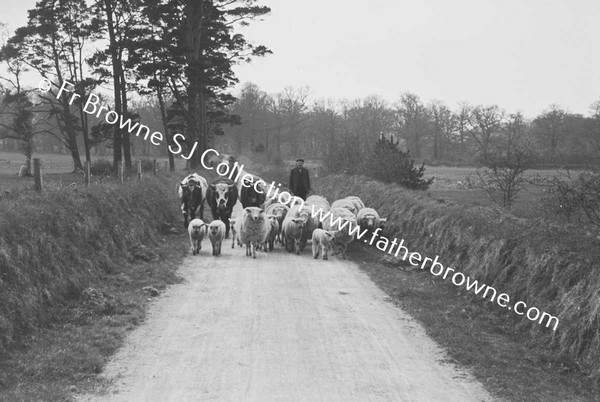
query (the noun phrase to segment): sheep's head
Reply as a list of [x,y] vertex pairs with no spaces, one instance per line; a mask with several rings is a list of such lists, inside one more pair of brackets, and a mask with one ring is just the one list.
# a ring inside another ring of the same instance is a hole
[[212,236],[216,236],[218,234],[221,227],[221,225],[217,224],[211,224],[208,229],[210,233]]
[[256,222],[264,220],[266,216],[265,212],[263,209],[256,207],[247,207],[245,210],[246,221],[252,221]]
[[324,231],[324,237],[325,237],[327,241],[331,242],[335,236],[338,232],[337,230],[330,230],[328,231]]

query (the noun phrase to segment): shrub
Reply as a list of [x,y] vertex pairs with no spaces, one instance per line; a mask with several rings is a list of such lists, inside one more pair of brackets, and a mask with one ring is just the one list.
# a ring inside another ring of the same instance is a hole
[[113,174],[113,165],[111,160],[105,159],[94,160],[90,169],[92,176],[109,176]]
[[516,199],[517,195],[522,189],[525,183],[523,175],[525,171],[531,168],[537,157],[532,150],[524,148],[515,149],[509,154],[491,153],[485,154],[481,161],[485,165],[485,169],[476,171],[479,179],[478,186],[487,193],[491,200],[505,207],[510,208]]
[[590,170],[581,173],[577,179],[571,178],[569,172],[566,177],[562,177],[554,176],[550,178],[544,178],[536,177],[536,182],[547,187],[547,191],[550,195],[542,199],[542,205],[546,213],[558,218],[564,218],[567,220],[574,218],[582,218],[586,221],[596,226],[600,227],[600,170]]
[[399,149],[393,141],[382,137],[377,143],[374,151],[374,155],[370,160],[370,168],[367,172],[368,175],[385,183],[396,183],[410,189],[427,190],[433,181],[433,177],[429,179],[423,179],[425,168],[423,163],[418,169],[414,165],[414,160],[410,158],[410,152]]

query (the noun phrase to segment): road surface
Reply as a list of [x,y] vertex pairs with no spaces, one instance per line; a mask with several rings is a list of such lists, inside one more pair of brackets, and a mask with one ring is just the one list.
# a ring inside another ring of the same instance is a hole
[[110,388],[80,400],[117,401],[474,401],[493,401],[480,384],[454,366],[443,363],[444,354],[412,318],[389,302],[386,297],[354,263],[333,258],[328,261],[312,260],[309,246],[299,257],[279,249],[268,255],[260,251],[255,259],[245,257],[243,249],[223,247],[224,254],[217,258],[210,256],[210,244],[205,241],[200,255],[187,257],[179,271],[187,281],[171,287],[155,301],[144,324],[131,333],[124,346],[105,369],[104,375],[113,382]]

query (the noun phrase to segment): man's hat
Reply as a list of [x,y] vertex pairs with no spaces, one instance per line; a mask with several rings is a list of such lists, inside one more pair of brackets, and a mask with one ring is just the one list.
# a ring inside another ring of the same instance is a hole
[[304,162],[304,159],[297,159],[296,162]]

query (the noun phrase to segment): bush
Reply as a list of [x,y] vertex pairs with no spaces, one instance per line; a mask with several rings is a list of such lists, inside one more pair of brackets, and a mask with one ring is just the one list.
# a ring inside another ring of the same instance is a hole
[[575,218],[584,220],[600,228],[600,170],[589,170],[583,173],[575,180],[568,173],[566,177],[562,177],[554,176],[550,178],[535,178],[536,182],[547,187],[547,191],[550,195],[542,199],[543,210],[557,218],[564,218],[568,220]]
[[328,171],[353,175],[363,174],[387,183],[395,183],[411,189],[427,190],[433,181],[433,178],[423,179],[425,168],[423,163],[418,169],[414,165],[414,160],[410,158],[410,152],[401,150],[394,142],[383,137],[371,148],[361,142],[359,136],[348,136],[341,144],[335,143],[329,147],[329,151],[325,159],[325,165]]
[[423,179],[425,168],[423,163],[418,169],[414,165],[414,160],[410,158],[410,151],[404,152],[400,149],[391,141],[381,137],[375,146],[374,155],[370,160],[372,165],[366,174],[385,183],[395,183],[411,189],[424,190],[428,189],[433,181],[433,177],[427,180]]
[[524,148],[514,149],[510,154],[493,153],[484,155],[481,161],[486,167],[484,170],[477,170],[477,175],[479,179],[477,186],[486,192],[493,201],[505,207],[510,208],[516,199],[518,193],[522,190],[525,183],[523,175],[525,171],[532,167],[537,159],[536,155],[532,150]]
[[92,165],[90,169],[92,176],[109,176],[113,174],[113,166],[112,161],[105,159],[100,159],[92,162]]

